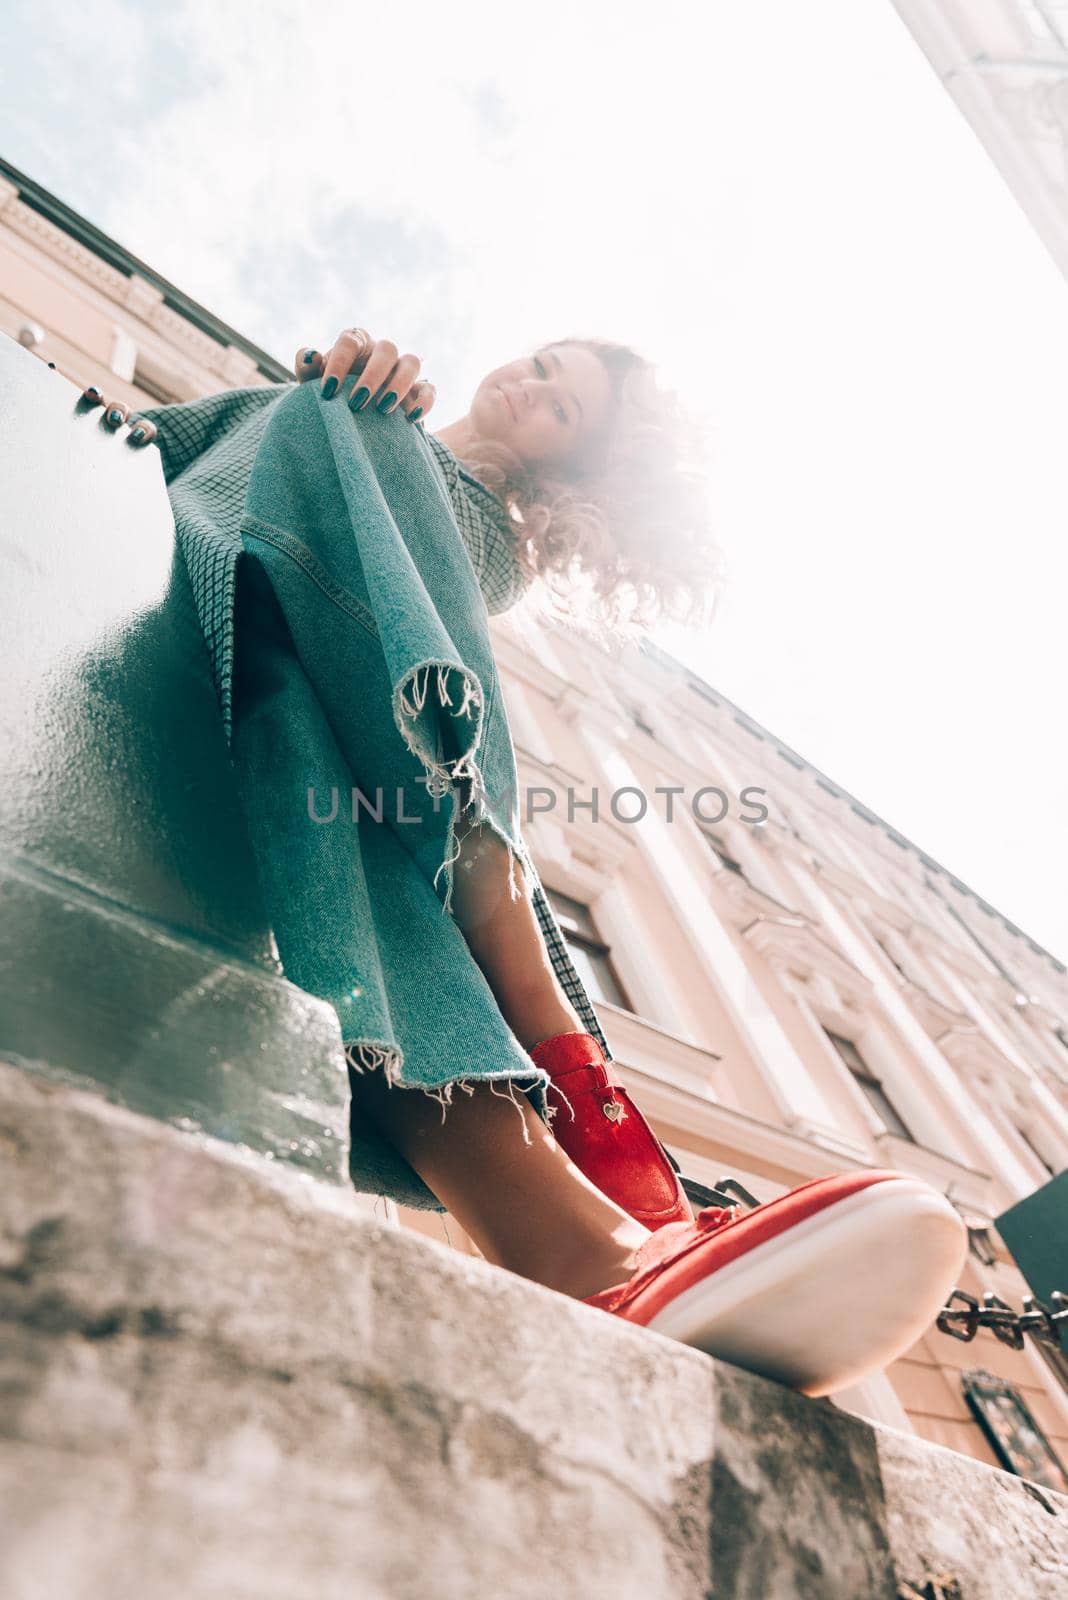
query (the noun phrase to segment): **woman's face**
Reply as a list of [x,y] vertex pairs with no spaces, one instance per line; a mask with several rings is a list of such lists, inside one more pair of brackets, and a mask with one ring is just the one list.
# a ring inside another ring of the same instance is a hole
[[568,460],[595,436],[607,419],[612,396],[609,378],[598,356],[581,346],[566,344],[536,350],[490,372],[479,385],[468,412],[480,436],[505,442],[528,465]]

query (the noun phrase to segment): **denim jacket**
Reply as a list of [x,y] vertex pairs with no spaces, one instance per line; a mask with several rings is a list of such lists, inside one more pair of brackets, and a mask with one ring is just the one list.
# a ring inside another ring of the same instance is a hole
[[[519,1047],[449,911],[460,818],[455,785],[461,779],[528,884],[554,966],[586,1029],[609,1049],[522,838],[515,757],[490,640],[488,604],[526,587],[502,559],[504,529],[449,451],[399,413],[349,412],[349,378],[334,401],[323,401],[318,384],[265,386],[140,413],[155,422],[180,544],[189,567],[282,971],[293,982],[335,1006],[350,1069],[382,1068],[392,1081],[439,1095],[445,1108],[452,1086],[480,1079],[511,1080],[546,1118],[546,1076]],[[399,1155],[355,1128],[350,1167],[358,1187],[436,1209],[438,1202]],[[481,545],[467,526],[474,506]]]

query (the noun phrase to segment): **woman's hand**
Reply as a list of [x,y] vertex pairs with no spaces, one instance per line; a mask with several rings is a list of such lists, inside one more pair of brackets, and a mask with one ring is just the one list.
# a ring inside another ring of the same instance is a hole
[[[107,400],[99,388],[94,385],[86,387],[80,399],[89,407],[103,406],[104,413],[102,420],[105,426],[115,433],[130,420],[131,408],[121,402]],[[156,439],[157,430],[154,424],[144,419],[137,419],[125,441],[133,448],[142,448]]]
[[324,400],[332,398],[349,372],[358,374],[360,379],[348,402],[351,410],[358,411],[373,403],[381,413],[388,415],[400,407],[410,422],[417,421],[429,412],[437,396],[434,385],[418,377],[422,361],[412,354],[400,355],[396,345],[387,340],[375,340],[365,330],[345,329],[328,352],[322,353],[309,347],[298,349],[294,365],[295,376],[301,382],[320,377]]

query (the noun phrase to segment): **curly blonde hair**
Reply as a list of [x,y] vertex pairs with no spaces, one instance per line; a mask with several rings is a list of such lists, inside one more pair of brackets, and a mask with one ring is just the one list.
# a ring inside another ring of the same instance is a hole
[[480,440],[462,452],[464,464],[500,501],[515,530],[517,559],[524,570],[543,581],[550,615],[596,637],[634,637],[665,619],[696,627],[707,627],[719,602],[724,574],[722,555],[711,534],[706,474],[707,448],[703,430],[681,407],[674,393],[656,388],[652,365],[628,345],[574,336],[541,347],[579,346],[599,357],[611,382],[612,404],[604,426],[572,460],[527,466],[503,441]]

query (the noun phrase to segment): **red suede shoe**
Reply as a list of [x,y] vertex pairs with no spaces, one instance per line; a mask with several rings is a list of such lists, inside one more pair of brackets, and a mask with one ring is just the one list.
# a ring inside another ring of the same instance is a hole
[[931,1325],[958,1278],[967,1253],[967,1231],[958,1213],[938,1191],[918,1180],[891,1170],[826,1176],[745,1213],[715,1206],[701,1210],[695,1223],[662,1228],[637,1250],[635,1272],[624,1282],[593,1295],[583,1302],[817,1397],[837,1391],[896,1360]]
[[656,1135],[636,1106],[595,1038],[586,1032],[576,1031],[556,1035],[537,1044],[529,1053],[536,1064],[548,1073],[552,1081],[546,1096],[556,1113],[551,1120],[551,1133],[577,1167],[608,1197],[653,1232],[670,1223],[692,1223],[695,1216],[677,1175]]

